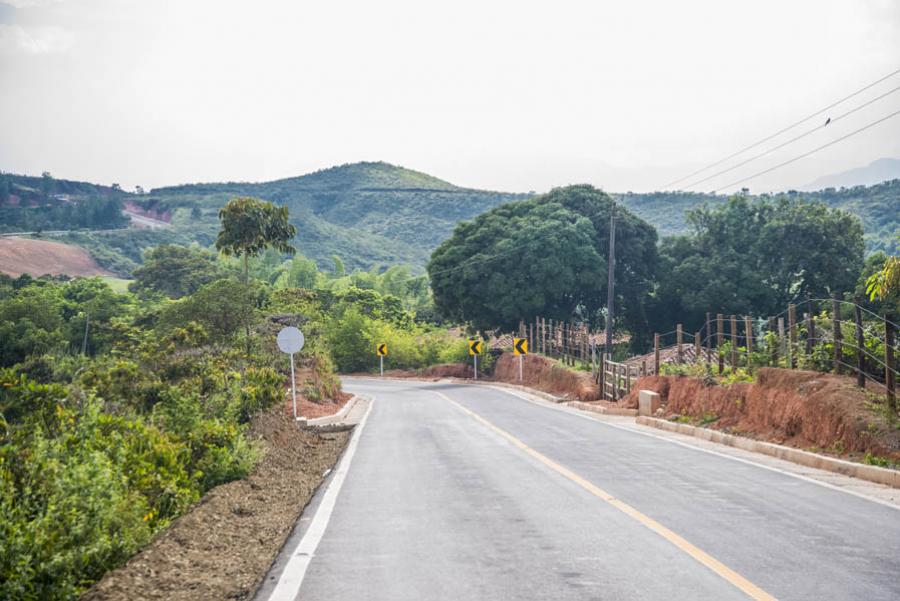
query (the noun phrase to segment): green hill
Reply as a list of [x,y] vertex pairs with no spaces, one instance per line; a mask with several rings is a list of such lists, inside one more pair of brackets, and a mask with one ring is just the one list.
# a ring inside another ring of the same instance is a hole
[[[300,252],[328,268],[333,254],[341,257],[348,269],[405,263],[421,268],[439,242],[449,236],[458,221],[470,219],[502,203],[524,199],[530,195],[462,188],[429,175],[381,162],[366,162],[343,165],[301,176],[266,182],[201,183],[164,187],[139,195],[88,183],[4,174],[0,176],[0,187],[10,190],[5,199],[0,195],[0,232],[27,231],[26,224],[45,223],[66,214],[61,205],[100,204],[112,197],[172,222],[168,228],[123,231],[110,226],[57,235],[53,238],[87,247],[102,266],[125,276],[140,263],[143,249],[162,243],[186,244],[195,241],[205,246],[212,244],[218,229],[218,210],[235,195],[253,196],[288,206],[299,233],[296,244]],[[867,249],[898,253],[896,237],[900,224],[900,179],[875,185],[805,193],[790,191],[785,194],[817,199],[861,216],[866,232]],[[616,194],[619,201],[658,229],[661,237],[685,231],[684,211],[704,203],[724,203],[726,196],[686,192],[637,193]]]

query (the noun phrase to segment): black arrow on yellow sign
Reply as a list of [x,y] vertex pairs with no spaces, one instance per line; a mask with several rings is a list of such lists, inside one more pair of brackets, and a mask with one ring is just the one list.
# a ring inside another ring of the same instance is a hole
[[388,353],[388,349],[386,344],[382,343],[376,346],[376,352],[377,356],[386,356]]
[[478,355],[482,353],[482,344],[481,340],[470,340],[469,349],[469,355]]
[[528,355],[528,339],[524,338],[514,338],[514,345],[513,347],[514,355]]

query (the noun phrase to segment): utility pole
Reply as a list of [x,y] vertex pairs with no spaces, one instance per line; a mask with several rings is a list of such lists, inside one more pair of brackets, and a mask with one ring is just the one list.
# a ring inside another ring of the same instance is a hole
[[605,345],[607,354],[612,355],[613,333],[614,312],[615,258],[615,235],[616,213],[616,206],[614,202],[611,207],[610,224],[609,247],[608,274],[607,322],[606,327],[606,336]]

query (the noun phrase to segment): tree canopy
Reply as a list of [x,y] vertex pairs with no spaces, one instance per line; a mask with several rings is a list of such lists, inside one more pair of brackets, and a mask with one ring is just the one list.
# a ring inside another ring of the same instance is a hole
[[827,207],[824,203],[781,197],[773,199],[751,199],[740,195],[730,198],[726,204],[712,208],[705,206],[688,212],[687,218],[692,230],[691,234],[664,239],[660,251],[659,281],[653,309],[658,327],[669,329],[673,323],[680,322],[694,330],[703,323],[706,311],[763,316],[779,314],[791,303],[797,303],[809,297],[824,297],[853,290],[863,264],[864,245],[862,228],[858,218],[844,211]]
[[[456,227],[454,234],[435,250],[428,265],[436,307],[447,318],[470,323],[477,329],[514,328],[520,319],[529,320],[539,315],[554,319],[571,319],[576,312],[592,322],[602,321],[599,312],[606,304],[609,225],[613,201],[608,195],[587,184],[555,189],[549,193],[529,200],[504,204]],[[620,207],[617,211],[617,230],[616,297],[623,324],[638,335],[647,331],[641,300],[649,291],[656,264],[656,232],[650,225]]]
[[288,243],[297,233],[296,227],[289,223],[288,208],[284,206],[278,207],[269,202],[249,197],[239,197],[231,200],[218,212],[222,223],[222,228],[216,239],[216,248],[226,255],[242,256],[244,260],[244,277],[246,282],[248,275],[248,259],[271,247],[282,253],[291,255],[295,254],[295,248]]
[[224,273],[217,263],[215,255],[197,247],[187,247],[167,244],[150,249],[145,254],[143,264],[133,272],[134,280],[130,287],[134,292],[153,291],[161,293],[172,298],[179,298],[191,294],[204,285],[222,277]]

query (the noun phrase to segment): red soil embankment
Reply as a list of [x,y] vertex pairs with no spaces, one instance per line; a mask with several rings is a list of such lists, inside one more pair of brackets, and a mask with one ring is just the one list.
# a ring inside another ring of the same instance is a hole
[[855,387],[849,378],[807,371],[764,368],[759,371],[756,382],[707,386],[702,379],[682,376],[650,376],[639,379],[631,394],[622,401],[626,407],[636,407],[638,390],[653,390],[660,394],[666,417],[685,416],[711,421],[707,426],[795,447],[822,449],[838,454],[858,454],[867,453],[900,461],[900,435],[896,429],[884,424],[885,420],[868,406],[869,399],[864,391]]
[[24,273],[36,276],[47,275],[92,276],[108,276],[113,274],[99,266],[87,251],[80,247],[51,241],[12,237],[0,239],[0,272],[16,277]]
[[523,380],[519,381],[519,357],[509,353],[505,353],[498,358],[495,365],[492,379],[515,384],[522,384],[559,396],[581,401],[593,401],[599,398],[598,386],[593,382],[590,373],[577,372],[561,367],[556,361],[537,355],[528,355],[523,357]]

